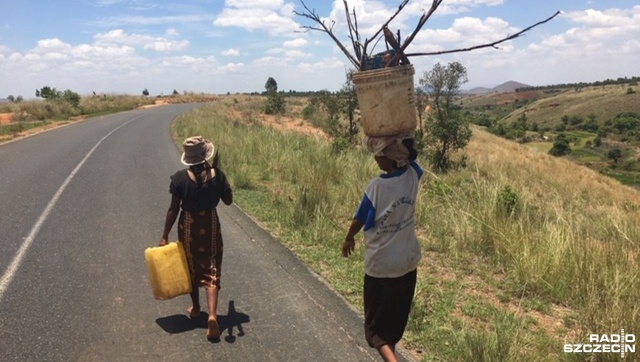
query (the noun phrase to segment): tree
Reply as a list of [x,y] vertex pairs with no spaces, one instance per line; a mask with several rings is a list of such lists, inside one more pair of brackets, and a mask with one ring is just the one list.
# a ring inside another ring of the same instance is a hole
[[346,74],[346,81],[338,94],[339,98],[339,102],[343,113],[346,115],[348,122],[348,126],[347,130],[349,142],[353,143],[354,137],[359,133],[356,116],[356,110],[358,107],[358,100],[355,85],[352,79],[353,71]]
[[179,95],[178,91],[174,89],[172,95],[177,96],[175,95]]
[[419,128],[420,133],[422,134],[424,133],[423,124],[423,117],[426,110],[428,99],[427,95],[422,88],[416,87],[415,90],[415,102],[418,114]]
[[277,92],[278,87],[276,80],[270,76],[265,84],[265,88],[267,93],[268,98],[264,108],[264,113],[272,115],[273,114],[283,114],[285,111],[285,101],[284,97]]
[[142,92],[143,96],[149,96],[149,91],[145,88]]
[[12,95],[8,95],[7,98],[8,101],[13,103],[14,101],[15,103],[15,97]]
[[66,89],[62,95],[62,99],[63,99],[71,104],[78,109],[81,98],[81,96],[77,93],[69,89]]
[[460,87],[468,81],[466,68],[458,62],[453,62],[444,67],[438,62],[431,71],[425,72],[423,76],[419,81],[421,85],[425,87],[429,96],[431,111],[427,118],[428,140],[427,144],[432,145],[431,158],[435,169],[441,172],[445,172],[453,166],[450,157],[451,152],[466,147],[472,135],[468,121],[460,113],[460,107],[455,104],[455,98],[460,92]]
[[271,77],[270,76],[265,84],[265,88],[267,92],[267,94],[269,94],[277,92],[278,88],[278,87],[277,83],[275,79]]
[[36,90],[36,97],[40,97],[45,99],[50,100],[56,99],[61,97],[61,92],[56,90],[56,88],[52,88],[48,86],[43,86],[40,90]]
[[614,164],[617,164],[618,160],[622,158],[622,150],[618,148],[611,150],[607,153],[607,158],[613,160]]
[[571,153],[570,141],[564,133],[560,133],[554,142],[553,146],[549,152],[552,155],[558,157]]

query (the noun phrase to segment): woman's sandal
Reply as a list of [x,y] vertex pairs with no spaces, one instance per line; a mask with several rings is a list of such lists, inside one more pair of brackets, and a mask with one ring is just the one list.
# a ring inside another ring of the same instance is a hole
[[221,333],[217,320],[212,318],[208,318],[208,324],[207,339],[217,339],[220,337]]

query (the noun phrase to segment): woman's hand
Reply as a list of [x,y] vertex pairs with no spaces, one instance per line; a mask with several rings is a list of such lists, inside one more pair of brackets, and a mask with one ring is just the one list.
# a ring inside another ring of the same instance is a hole
[[168,244],[168,240],[167,240],[168,238],[164,236],[162,236],[160,241],[159,246],[163,246]]

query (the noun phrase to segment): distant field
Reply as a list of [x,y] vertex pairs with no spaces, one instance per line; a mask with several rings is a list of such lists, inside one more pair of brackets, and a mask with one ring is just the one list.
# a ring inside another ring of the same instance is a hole
[[595,115],[597,122],[602,123],[612,118],[617,114],[624,111],[640,112],[640,87],[636,86],[631,89],[636,89],[636,93],[627,94],[628,85],[612,85],[603,87],[590,87],[577,90],[571,89],[545,97],[523,106],[509,115],[505,120],[510,121],[518,119],[524,112],[529,122],[535,122],[542,127],[554,127],[561,123],[561,116],[580,116],[586,119],[591,115]]
[[[618,131],[612,126],[617,122],[616,116],[622,113],[640,113],[640,86],[630,84],[566,88],[549,91],[530,91],[514,93],[498,93],[473,96],[462,96],[461,101],[464,110],[470,113],[485,126],[488,119],[496,130],[504,132],[504,137],[515,139],[521,137],[512,130],[524,120],[527,126],[526,139],[521,138],[528,148],[541,153],[548,153],[553,146],[553,140],[561,134],[569,138],[572,152],[564,157],[609,176],[627,185],[640,187],[640,139],[636,131]],[[619,149],[623,157],[614,162],[610,153]],[[549,138],[549,141],[541,141],[542,135]]]

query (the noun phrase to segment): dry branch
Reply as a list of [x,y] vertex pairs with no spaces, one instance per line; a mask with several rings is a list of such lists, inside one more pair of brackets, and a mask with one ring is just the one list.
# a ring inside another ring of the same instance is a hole
[[309,9],[305,3],[301,0],[301,1],[306,11],[305,13],[300,13],[294,10],[294,14],[300,16],[310,19],[319,24],[323,28],[317,28],[309,26],[302,26],[307,29],[325,32],[330,36],[343,52],[352,63],[359,69],[360,65],[359,61],[355,58],[349,52],[333,33],[333,29],[326,26],[326,25],[315,12],[315,10]]
[[384,61],[386,66],[394,66],[399,63],[409,64],[408,57],[446,54],[460,52],[464,52],[482,48],[492,47],[497,49],[498,44],[515,39],[531,29],[547,22],[559,15],[559,11],[550,17],[502,39],[489,43],[463,48],[433,52],[405,53],[405,50],[444,0],[433,0],[430,8],[420,18],[414,31],[401,43],[399,34],[397,39],[387,27],[406,6],[410,0],[403,0],[395,12],[380,28],[372,37],[365,40],[364,44],[360,41],[361,37],[359,33],[355,9],[350,12],[347,0],[343,0],[347,25],[355,56],[349,52],[333,33],[333,26],[328,27],[316,12],[308,7],[303,0],[299,0],[306,11],[302,12],[294,11],[294,14],[309,19],[321,27],[307,26],[301,26],[305,29],[325,32],[330,36],[353,65],[360,71],[365,70],[366,62],[371,55],[367,53],[370,43],[379,41],[381,32],[388,45],[395,50],[395,54]]
[[501,43],[518,38],[527,31],[535,27],[543,24],[551,20],[562,12],[558,11],[555,14],[548,18],[535,24],[528,27],[519,32],[512,35],[506,37],[500,40],[489,43],[473,46],[472,47],[449,50],[433,52],[415,53],[409,53],[404,55],[408,57],[413,56],[425,56],[446,54],[458,52],[464,52],[484,48],[491,47],[499,49],[495,46]]

